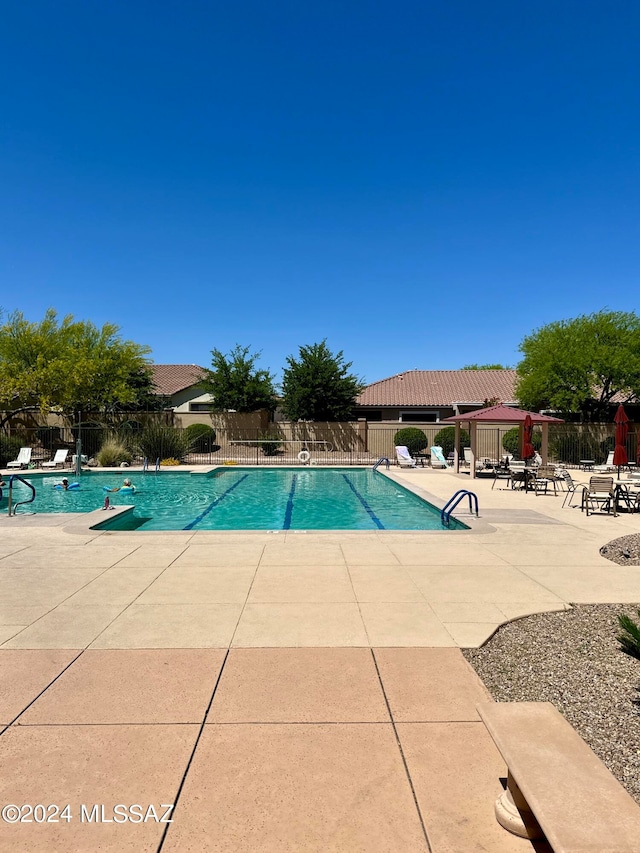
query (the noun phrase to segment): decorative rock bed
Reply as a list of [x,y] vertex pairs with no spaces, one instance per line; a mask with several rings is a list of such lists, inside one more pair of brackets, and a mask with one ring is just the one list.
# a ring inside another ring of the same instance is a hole
[[[619,633],[618,616],[624,612],[638,622],[638,604],[606,605],[576,605],[569,611],[534,615],[505,625],[481,648],[464,650],[464,655],[482,679],[496,701],[550,701],[559,710],[640,805],[640,660],[623,653],[616,638]],[[640,536],[631,536],[609,543],[605,556],[627,565],[640,565],[624,555],[633,547],[627,540],[635,540],[636,555]]]

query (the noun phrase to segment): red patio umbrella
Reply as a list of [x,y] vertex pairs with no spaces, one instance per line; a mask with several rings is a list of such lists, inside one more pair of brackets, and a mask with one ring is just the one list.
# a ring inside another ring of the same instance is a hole
[[613,460],[614,466],[618,466],[618,478],[620,475],[620,467],[628,464],[628,458],[626,448],[626,442],[628,430],[628,418],[623,406],[619,405],[618,409],[614,418],[616,426],[615,437],[615,444]]
[[532,443],[533,423],[531,416],[527,414],[524,421],[523,428],[523,449],[522,456],[525,460],[531,457],[536,453]]

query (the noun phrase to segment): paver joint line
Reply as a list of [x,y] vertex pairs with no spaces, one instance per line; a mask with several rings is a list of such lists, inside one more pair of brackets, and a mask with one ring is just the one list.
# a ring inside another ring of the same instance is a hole
[[[229,649],[227,649],[221,666],[208,704],[203,715],[203,719],[198,731],[195,742],[187,763],[186,767],[179,784],[173,804],[175,812],[179,804],[180,796],[184,787],[188,773],[192,763],[200,740],[204,731],[207,718],[222,676],[229,654]],[[157,850],[157,853],[161,851],[171,824],[166,824],[163,831]]]
[[10,721],[4,730],[0,733],[0,737],[6,731],[8,731],[10,726],[14,725],[19,719],[53,684],[79,659],[86,649],[82,649],[39,693],[18,713],[14,719]]
[[434,853],[422,813],[418,801],[417,796],[399,736],[388,698],[386,693],[376,657],[373,647],[371,653],[376,671],[387,708],[396,741],[407,778],[427,847],[428,853]]

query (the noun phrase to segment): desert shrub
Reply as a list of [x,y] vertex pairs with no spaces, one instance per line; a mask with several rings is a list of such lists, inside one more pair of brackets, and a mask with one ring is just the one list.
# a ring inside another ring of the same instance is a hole
[[201,423],[197,423],[189,425],[185,428],[184,432],[188,439],[190,444],[190,448],[193,452],[204,453],[208,453],[212,451],[216,437],[216,432],[211,426]]
[[277,454],[281,446],[281,439],[279,435],[267,431],[260,434],[261,441],[260,445],[262,452],[265,456],[273,456]]
[[190,440],[184,431],[168,426],[146,426],[136,437],[136,445],[140,455],[150,460],[160,459],[165,460],[171,458],[182,461],[190,449]]
[[131,464],[133,458],[131,452],[125,444],[116,436],[111,436],[104,441],[100,449],[96,455],[96,458],[99,464],[104,467],[114,467],[118,466],[123,462]]
[[173,466],[177,466],[181,464],[179,460],[172,457],[161,460],[160,465],[167,467]]
[[[455,426],[447,426],[439,431],[435,436],[433,442],[434,446],[440,446],[445,457],[454,451],[455,439]],[[458,449],[459,454],[463,454],[463,448],[470,445],[470,435],[466,430],[460,429],[460,441]]]
[[396,446],[406,446],[410,454],[419,453],[426,448],[428,444],[428,440],[423,430],[415,427],[407,427],[398,431],[394,437],[394,442]]
[[[617,638],[621,645],[623,652],[640,659],[640,625],[626,615],[619,615],[618,620],[619,626],[623,631]],[[640,617],[640,608],[637,615]]]
[[28,446],[28,443],[24,437],[12,435],[13,436],[4,435],[0,435],[0,468],[6,467],[7,463],[16,459],[18,455],[19,451],[22,446]]
[[[519,441],[520,441],[520,427],[513,427],[504,434],[502,441],[502,445],[506,452],[512,456],[519,457],[520,451]],[[532,434],[532,443],[534,450],[539,451],[542,444],[542,435],[540,431],[534,430]]]

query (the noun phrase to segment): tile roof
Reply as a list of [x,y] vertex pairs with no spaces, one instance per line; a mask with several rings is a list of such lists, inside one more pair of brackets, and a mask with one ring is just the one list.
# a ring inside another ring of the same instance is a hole
[[199,383],[206,374],[205,368],[192,364],[151,364],[152,377],[157,393],[161,395],[170,396],[180,391]]
[[361,406],[393,407],[398,406],[422,407],[429,406],[450,406],[454,403],[463,404],[482,404],[485,399],[495,398],[506,403],[516,403],[514,390],[517,372],[513,369],[503,370],[441,370],[437,371],[413,370],[384,379],[369,385],[356,400],[356,405]]

